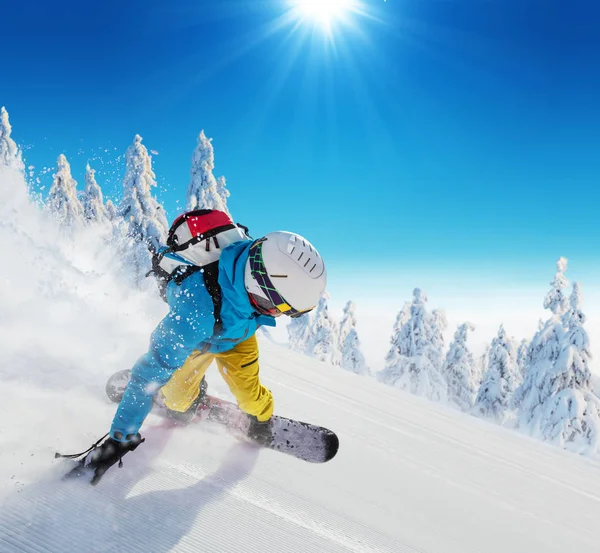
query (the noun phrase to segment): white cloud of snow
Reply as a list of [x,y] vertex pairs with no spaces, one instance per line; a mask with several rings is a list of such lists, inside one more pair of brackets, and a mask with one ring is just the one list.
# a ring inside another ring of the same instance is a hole
[[[48,213],[30,202],[22,172],[0,169],[0,245],[5,262],[0,263],[0,375],[3,393],[3,414],[16,413],[9,426],[5,419],[0,436],[0,496],[4,487],[15,486],[10,480],[12,470],[10,444],[27,434],[28,441],[20,447],[45,454],[42,472],[47,472],[51,452],[44,448],[94,441],[106,431],[115,407],[106,404],[98,393],[111,373],[123,368],[129,368],[146,347],[149,334],[166,311],[166,306],[159,298],[145,291],[131,291],[108,268],[114,265],[112,254],[94,228],[83,229],[76,238],[61,231]],[[36,457],[20,471],[21,478],[33,478],[38,468]],[[54,409],[57,390],[65,400],[65,409]],[[45,408],[28,409],[32,401]],[[43,421],[39,419],[40,413],[45,413]]]

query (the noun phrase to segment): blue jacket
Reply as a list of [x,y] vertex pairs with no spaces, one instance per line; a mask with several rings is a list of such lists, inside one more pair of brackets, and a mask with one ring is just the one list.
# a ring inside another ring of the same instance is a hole
[[208,346],[208,351],[217,353],[230,350],[237,344],[252,336],[259,326],[275,326],[275,318],[257,314],[250,305],[244,282],[244,270],[252,241],[239,241],[224,249],[220,257],[218,281],[222,291],[221,319],[223,327],[218,336],[213,336],[214,323],[213,304],[211,297],[205,287],[202,272],[193,273],[178,285],[172,280],[167,287],[167,300],[171,310],[152,333],[148,352],[139,358],[132,370],[131,378],[115,415],[110,432],[111,437],[115,439],[115,433],[121,433],[120,440],[125,441],[127,435],[137,433],[152,407],[152,398],[156,393],[184,363],[193,351]]

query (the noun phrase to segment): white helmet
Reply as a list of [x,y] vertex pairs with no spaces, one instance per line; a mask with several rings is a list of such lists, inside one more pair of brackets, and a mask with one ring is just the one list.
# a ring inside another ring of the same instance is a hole
[[297,234],[281,231],[275,231],[254,242],[251,247],[245,269],[245,285],[253,305],[258,311],[275,316],[281,313],[292,316],[297,316],[314,308],[326,286],[326,272],[323,259],[314,247],[305,239]]

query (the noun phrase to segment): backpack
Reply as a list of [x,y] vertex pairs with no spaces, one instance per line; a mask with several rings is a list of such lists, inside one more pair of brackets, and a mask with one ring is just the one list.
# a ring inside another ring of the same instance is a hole
[[215,334],[222,329],[221,314],[221,290],[218,284],[218,262],[223,249],[233,243],[243,240],[251,240],[246,226],[235,224],[228,214],[217,210],[204,209],[187,212],[177,217],[170,227],[166,246],[152,254],[152,269],[145,276],[154,275],[162,298],[166,302],[166,290],[168,283],[174,280],[178,286],[189,276],[198,271],[202,271],[206,288],[210,295],[214,304]]

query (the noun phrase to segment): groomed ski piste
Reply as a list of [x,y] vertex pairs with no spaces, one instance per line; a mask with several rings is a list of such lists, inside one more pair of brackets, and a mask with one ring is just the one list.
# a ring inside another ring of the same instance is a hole
[[[150,415],[142,430],[147,442],[123,459],[124,468],[113,467],[95,488],[82,481],[60,481],[71,462],[54,459],[54,451],[69,453],[84,450],[107,431],[116,407],[103,395],[106,378],[116,370],[129,367],[147,345],[148,335],[167,308],[147,291],[135,292],[104,270],[112,261],[93,235],[75,244],[59,232],[28,199],[18,175],[0,175],[0,382],[2,401],[0,424],[0,553],[75,552],[284,552],[507,553],[596,552],[600,550],[600,462],[572,454],[519,434],[290,351],[265,339],[261,340],[261,374],[275,395],[277,413],[329,427],[341,437],[338,456],[325,465],[312,465],[277,452],[260,450],[239,442],[213,425],[167,428],[159,417]],[[217,373],[212,369],[208,376],[211,393],[231,398]]]

